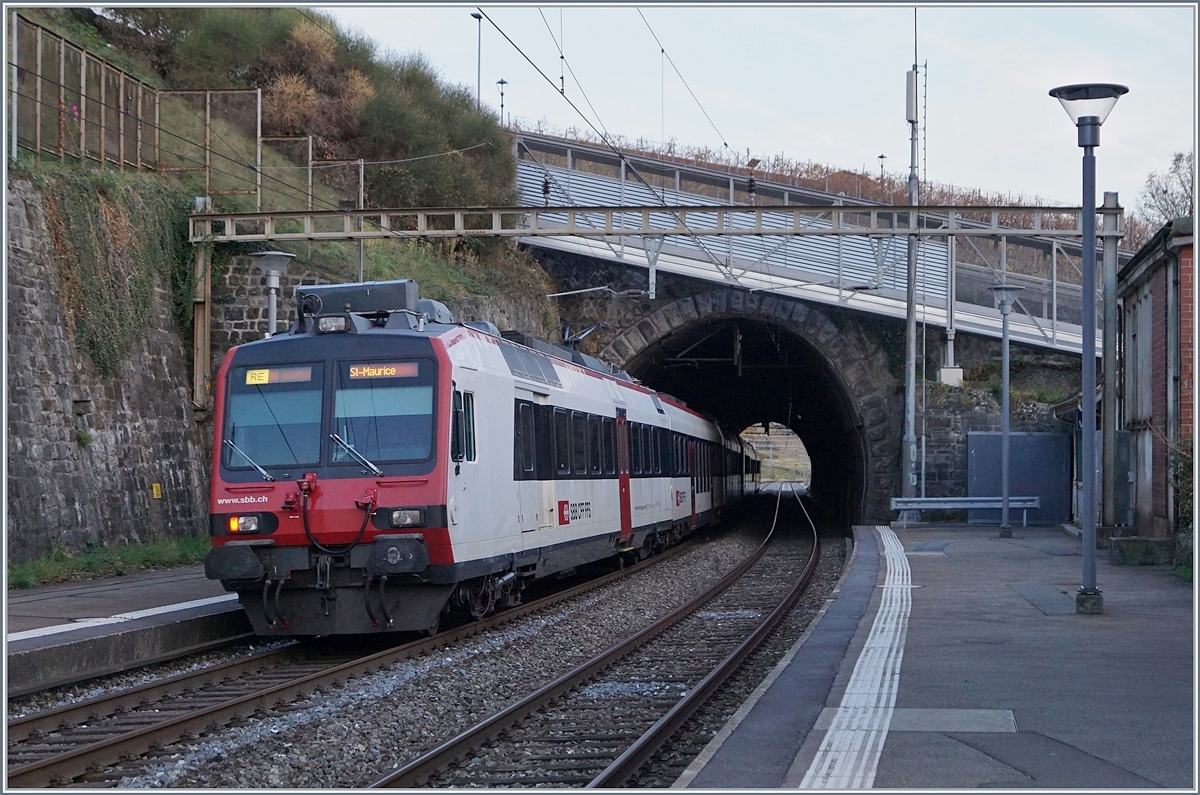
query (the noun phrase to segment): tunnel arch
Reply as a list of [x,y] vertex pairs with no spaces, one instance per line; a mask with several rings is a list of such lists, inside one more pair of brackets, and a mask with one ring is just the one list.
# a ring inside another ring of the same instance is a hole
[[[601,357],[618,364],[651,387],[676,395],[734,429],[764,421],[782,422],[799,435],[813,460],[813,498],[829,518],[844,525],[883,519],[887,514],[888,498],[899,493],[900,424],[897,383],[888,370],[885,354],[850,329],[844,332],[824,311],[799,301],[727,288],[715,288],[667,302],[619,332],[601,352]],[[733,360],[731,345],[740,345],[742,369],[718,356],[696,356],[724,348]]]

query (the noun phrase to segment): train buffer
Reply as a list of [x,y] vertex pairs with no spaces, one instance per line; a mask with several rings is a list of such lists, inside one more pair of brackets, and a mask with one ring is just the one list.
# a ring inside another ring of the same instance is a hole
[[[891,510],[900,512],[902,527],[906,528],[908,511],[939,510],[969,510],[1002,509],[1003,498],[999,496],[982,496],[980,497],[893,497],[890,501]],[[1022,510],[1022,526],[1027,526],[1027,514],[1029,509],[1038,509],[1040,505],[1040,496],[1009,496],[1009,508]]]

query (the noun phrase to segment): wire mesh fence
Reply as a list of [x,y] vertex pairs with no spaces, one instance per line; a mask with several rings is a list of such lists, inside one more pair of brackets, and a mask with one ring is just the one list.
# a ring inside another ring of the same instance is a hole
[[110,167],[139,169],[157,169],[156,132],[154,123],[157,89],[14,12],[10,19],[9,57],[10,81],[10,130],[13,153],[19,147],[31,152],[38,161],[47,156],[59,159],[90,160]]

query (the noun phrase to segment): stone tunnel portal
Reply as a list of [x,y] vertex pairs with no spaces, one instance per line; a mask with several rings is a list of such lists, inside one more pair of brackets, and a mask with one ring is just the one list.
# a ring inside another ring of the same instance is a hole
[[878,498],[867,479],[872,469],[872,451],[861,414],[859,397],[820,344],[787,323],[752,315],[698,319],[653,338],[624,363],[628,371],[647,385],[686,401],[690,407],[715,417],[725,428],[738,429],[766,422],[779,422],[799,435],[813,462],[810,492],[823,520],[847,527],[877,513]]

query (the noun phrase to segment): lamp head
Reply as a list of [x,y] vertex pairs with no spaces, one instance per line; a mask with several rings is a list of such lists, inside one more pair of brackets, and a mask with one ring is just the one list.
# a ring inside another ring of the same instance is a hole
[[296,255],[291,253],[279,251],[265,251],[261,252],[253,252],[248,255],[257,260],[257,266],[265,273],[269,273],[273,272],[280,275],[285,273],[291,261]]
[[993,292],[1000,305],[1000,310],[1002,314],[1007,315],[1018,295],[1025,288],[1011,284],[1003,283],[989,287]]
[[1120,97],[1128,92],[1128,87],[1119,84],[1094,83],[1090,84],[1076,84],[1057,87],[1049,91],[1049,95],[1059,100],[1074,124],[1079,125],[1081,120],[1092,117],[1098,120],[1090,123],[1098,125],[1103,123]]
[[477,21],[481,21],[482,20],[482,16],[483,15],[478,12],[471,12],[471,16],[477,20]]

